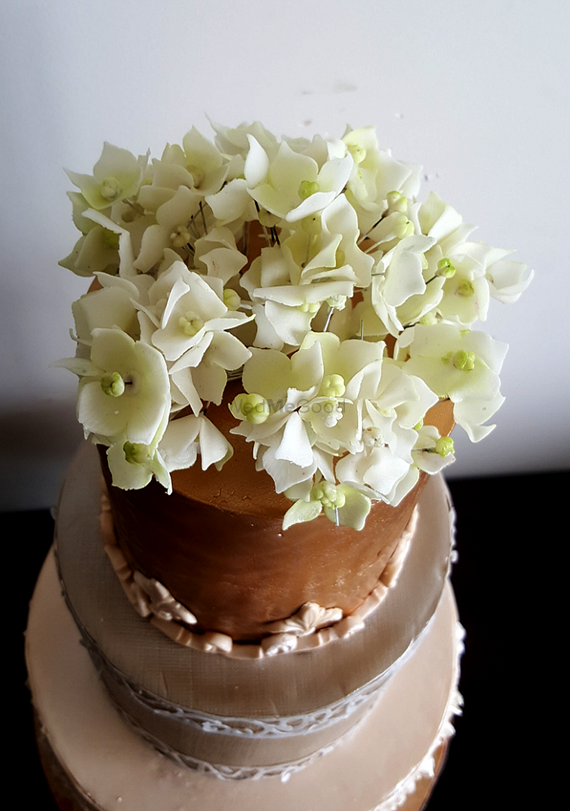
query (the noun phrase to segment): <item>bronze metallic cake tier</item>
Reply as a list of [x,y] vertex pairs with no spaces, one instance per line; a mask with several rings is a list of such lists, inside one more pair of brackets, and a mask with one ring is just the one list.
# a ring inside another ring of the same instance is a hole
[[[335,525],[322,515],[313,521],[282,530],[283,515],[291,503],[285,496],[276,494],[273,482],[265,471],[256,471],[250,444],[228,432],[236,424],[226,405],[208,407],[207,415],[231,440],[235,453],[219,472],[212,468],[202,471],[199,465],[173,474],[173,493],[169,496],[155,480],[144,490],[125,491],[112,487],[106,463],[104,467],[118,542],[130,566],[163,584],[178,602],[193,612],[197,620],[194,630],[223,632],[237,641],[256,641],[268,634],[267,624],[293,615],[305,603],[313,601],[324,608],[341,608],[345,616],[358,607],[375,588],[409,520],[426,481],[426,474],[422,473],[415,489],[396,507],[376,502],[362,531]],[[427,421],[437,425],[443,435],[452,429],[451,404],[444,401],[431,410]],[[229,387],[229,401],[240,389],[237,383]]]

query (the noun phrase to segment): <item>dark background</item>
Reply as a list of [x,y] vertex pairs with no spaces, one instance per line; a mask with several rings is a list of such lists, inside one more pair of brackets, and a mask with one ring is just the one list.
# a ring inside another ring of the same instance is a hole
[[[564,557],[562,511],[570,479],[568,473],[538,474],[450,481],[449,485],[457,514],[457,546],[459,557],[452,576],[462,624],[467,631],[460,689],[465,701],[463,716],[456,719],[456,734],[450,746],[446,765],[428,804],[428,811],[447,811],[451,809],[537,807],[546,777],[540,770],[541,751],[551,743],[541,737],[545,722],[555,715],[562,700],[554,692],[554,678],[549,695],[546,680],[557,653],[547,643],[560,596],[553,588]],[[57,811],[45,782],[36,751],[23,652],[23,638],[29,602],[39,570],[52,541],[53,523],[49,510],[1,514],[9,556],[15,557],[6,571],[16,575],[17,627],[13,628],[13,657],[5,659],[5,669],[15,676],[14,690],[19,708],[8,737],[24,774],[18,804],[41,811]]]

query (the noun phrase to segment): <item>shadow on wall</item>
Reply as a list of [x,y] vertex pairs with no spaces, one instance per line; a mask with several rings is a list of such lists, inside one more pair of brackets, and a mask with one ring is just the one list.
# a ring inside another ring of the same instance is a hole
[[2,439],[2,448],[0,466],[0,510],[5,511],[49,508],[56,504],[59,492],[67,466],[82,438],[82,430],[75,418],[75,397],[64,400],[47,400],[20,408],[4,409],[0,414],[0,435]]

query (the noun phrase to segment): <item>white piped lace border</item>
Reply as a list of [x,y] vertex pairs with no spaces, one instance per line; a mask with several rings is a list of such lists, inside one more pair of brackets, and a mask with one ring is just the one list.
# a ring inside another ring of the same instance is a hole
[[142,618],[150,617],[153,625],[178,644],[204,652],[219,653],[232,658],[255,659],[296,651],[312,650],[335,640],[347,637],[363,628],[365,620],[382,602],[391,586],[396,584],[418,522],[419,506],[415,507],[413,514],[379,580],[378,584],[362,605],[346,617],[340,608],[326,609],[315,603],[306,603],[290,618],[269,624],[268,629],[271,633],[257,644],[235,644],[229,635],[213,631],[199,634],[188,629],[197,621],[191,611],[176,601],[165,586],[155,579],[148,578],[130,567],[123,553],[117,544],[110,504],[104,488],[101,499],[101,527],[106,553],[130,602]]
[[[371,702],[361,719],[343,735],[333,742],[298,760],[267,766],[244,766],[217,764],[208,762],[180,752],[170,747],[143,728],[122,707],[118,707],[121,714],[134,731],[162,754],[180,765],[188,768],[197,773],[211,775],[223,780],[257,780],[268,777],[279,777],[282,782],[287,782],[293,774],[308,766],[354,734],[375,704],[375,700]],[[369,811],[396,811],[415,790],[417,784],[421,779],[435,776],[435,755],[441,744],[454,735],[453,718],[462,714],[463,699],[457,688],[459,677],[459,660],[463,650],[464,629],[458,621],[455,629],[457,644],[455,664],[454,687],[450,695],[438,732],[428,752],[422,760],[392,791],[388,797]],[[308,726],[301,730],[297,727],[279,730],[275,722],[262,729],[263,721],[256,721],[260,726],[255,730],[217,727],[208,731],[255,735],[255,737],[273,737],[281,731],[287,734],[312,731]],[[192,721],[206,732],[206,727],[201,723],[197,713],[192,713],[193,718],[185,718],[185,722]],[[346,702],[342,702],[347,716],[357,708],[355,704],[347,711]],[[374,690],[367,690],[358,703],[362,703]],[[281,719],[283,723],[294,719]],[[377,682],[374,689],[380,692]],[[306,721],[312,720],[309,716],[305,716]],[[299,722],[303,716],[298,716]]]
[[168,746],[139,725],[125,712],[123,708],[119,708],[122,716],[135,732],[166,757],[178,764],[200,774],[211,775],[223,780],[258,780],[270,777],[279,777],[282,783],[287,782],[293,774],[309,766],[319,758],[327,754],[343,741],[347,739],[353,735],[374,704],[373,701],[362,718],[343,735],[334,741],[306,756],[297,760],[268,766],[237,766],[211,763],[180,752]]
[[[374,697],[380,694],[386,684],[419,643],[419,638],[394,666],[355,692],[329,706],[310,712],[291,716],[260,718],[221,716],[182,707],[159,697],[143,688],[133,686],[123,673],[110,663],[76,618],[83,641],[97,669],[105,680],[109,679],[132,700],[146,710],[200,731],[232,736],[240,738],[272,740],[315,733],[349,717],[369,701],[372,707]],[[114,702],[133,726],[138,726],[127,711]]]

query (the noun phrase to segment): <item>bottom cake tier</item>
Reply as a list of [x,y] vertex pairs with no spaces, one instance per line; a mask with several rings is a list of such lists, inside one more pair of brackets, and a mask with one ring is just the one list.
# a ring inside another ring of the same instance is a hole
[[49,778],[57,793],[65,784],[67,795],[60,807],[129,811],[224,811],[229,808],[262,811],[347,811],[390,811],[405,802],[405,809],[420,809],[435,769],[435,757],[454,730],[450,721],[461,703],[457,691],[461,638],[451,586],[447,584],[430,624],[416,646],[382,690],[378,700],[362,720],[331,749],[294,774],[255,780],[221,780],[189,769],[157,752],[127,727],[109,699],[86,649],[81,645],[79,631],[62,598],[53,555],[49,556],[39,579],[31,606],[27,636],[27,657],[31,690],[39,721],[42,750],[50,753]]

